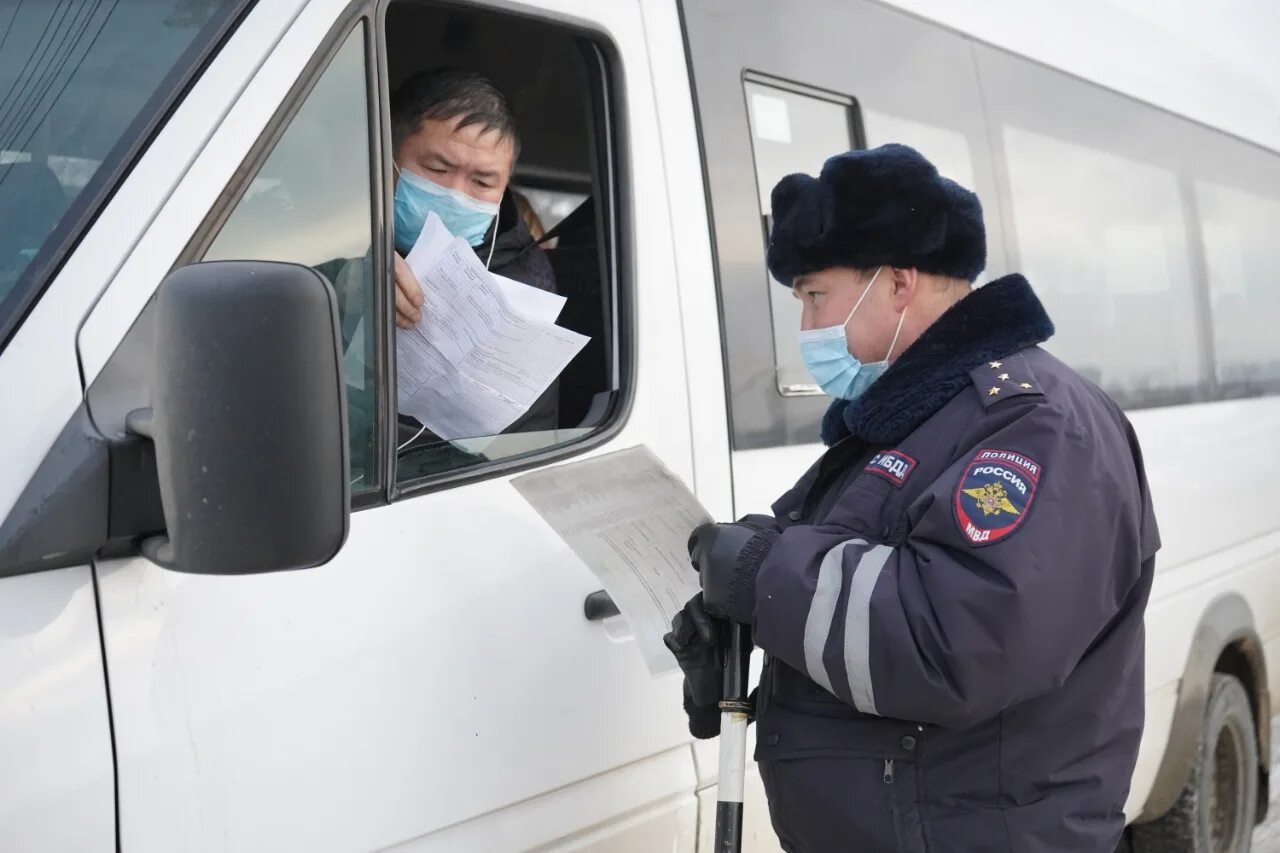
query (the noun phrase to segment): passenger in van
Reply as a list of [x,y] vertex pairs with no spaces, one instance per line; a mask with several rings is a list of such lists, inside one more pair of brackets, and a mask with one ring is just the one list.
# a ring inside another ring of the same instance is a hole
[[[505,96],[483,74],[455,69],[441,69],[418,73],[403,83],[391,97],[391,123],[395,179],[394,194],[395,231],[394,282],[397,326],[410,329],[421,320],[422,288],[404,260],[419,236],[429,213],[435,212],[452,234],[469,242],[490,271],[546,291],[557,290],[552,267],[521,216],[509,185],[521,145],[512,110]],[[553,430],[558,426],[558,383],[553,383],[522,418],[509,427],[507,432]]]
[[550,248],[553,241],[544,241],[546,231],[538,214],[524,194],[513,190],[511,194],[519,214],[534,241],[543,246]]
[[801,351],[815,381],[834,399],[821,426],[827,452],[767,514],[697,528],[689,543],[703,591],[677,617],[668,641],[686,674],[686,707],[695,736],[718,733],[720,689],[708,614],[751,626],[754,643],[768,654],[757,699],[757,753],[774,826],[786,851],[910,850],[1114,851],[1125,826],[1124,808],[1144,724],[1144,617],[1159,539],[1136,435],[1118,405],[1040,345],[1055,329],[1027,279],[1015,273],[972,288],[986,261],[985,228],[978,196],[945,178],[913,148],[888,145],[829,158],[818,177],[791,174],[773,190],[768,267],[802,301]]

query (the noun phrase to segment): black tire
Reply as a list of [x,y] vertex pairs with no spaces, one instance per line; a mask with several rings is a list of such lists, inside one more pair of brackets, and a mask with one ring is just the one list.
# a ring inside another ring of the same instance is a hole
[[1241,682],[1231,675],[1214,674],[1192,773],[1179,798],[1166,814],[1151,823],[1135,826],[1132,831],[1132,849],[1137,853],[1249,853],[1256,816],[1258,789],[1258,764],[1257,741],[1250,701]]

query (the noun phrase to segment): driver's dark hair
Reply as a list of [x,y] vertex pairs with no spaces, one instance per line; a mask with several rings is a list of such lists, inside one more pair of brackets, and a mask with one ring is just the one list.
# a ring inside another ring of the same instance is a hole
[[402,140],[416,132],[424,120],[441,120],[462,117],[459,128],[480,125],[485,132],[497,132],[500,138],[511,140],[516,158],[520,152],[520,143],[513,114],[506,97],[483,74],[454,68],[441,68],[415,74],[400,85],[391,96],[390,109],[393,146],[398,146]]

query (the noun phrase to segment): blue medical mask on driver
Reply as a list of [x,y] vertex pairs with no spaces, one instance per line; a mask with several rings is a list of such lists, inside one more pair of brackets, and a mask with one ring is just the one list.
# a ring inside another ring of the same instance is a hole
[[499,204],[477,200],[461,192],[444,187],[409,170],[396,167],[399,176],[394,195],[395,245],[400,254],[407,254],[413,247],[421,233],[429,213],[434,212],[453,235],[462,238],[473,247],[481,245],[499,210]]
[[843,324],[800,332],[799,339],[802,357],[811,375],[826,394],[839,399],[852,400],[862,395],[886,370],[905,318],[905,310],[901,316],[888,352],[882,361],[864,364],[849,352],[845,329],[876,281],[883,267],[879,267]]

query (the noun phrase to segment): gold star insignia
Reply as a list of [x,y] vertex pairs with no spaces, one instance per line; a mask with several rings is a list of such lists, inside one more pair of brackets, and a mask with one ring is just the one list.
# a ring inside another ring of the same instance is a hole
[[992,387],[988,392],[988,396],[994,396],[998,395],[1000,391],[1000,387]]
[[992,369],[998,369],[1002,366],[1002,362],[998,361],[989,362]]
[[1008,373],[1001,373],[998,378],[1003,381],[1008,381],[1010,377]]
[[1021,383],[1019,387],[1023,388],[1024,389],[1031,389],[1033,385],[1023,382],[1025,383]]

